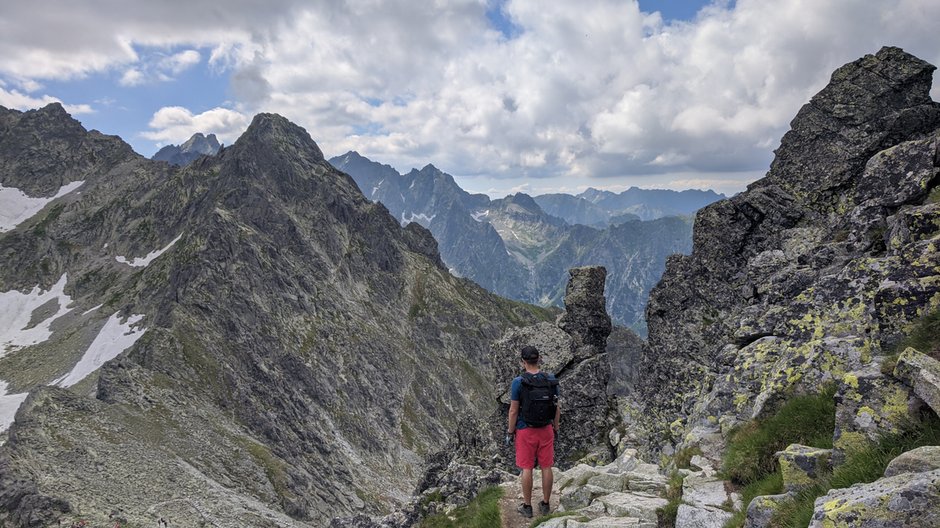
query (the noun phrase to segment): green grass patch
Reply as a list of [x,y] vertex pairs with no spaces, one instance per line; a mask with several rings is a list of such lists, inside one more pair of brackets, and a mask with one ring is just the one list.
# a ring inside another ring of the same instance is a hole
[[691,446],[680,450],[675,454],[674,459],[677,468],[684,469],[691,469],[691,459],[695,456],[699,456],[703,454],[701,450],[698,446]]
[[939,306],[916,321],[908,335],[901,341],[895,350],[898,353],[903,352],[906,348],[911,347],[940,361],[940,308]]
[[820,394],[795,397],[786,402],[774,416],[762,420],[749,422],[732,433],[723,463],[723,475],[739,485],[746,485],[760,480],[778,470],[775,453],[794,443],[823,448],[831,448],[835,417],[835,406],[833,398],[836,386],[828,386]]
[[503,494],[503,488],[493,487],[481,491],[475,499],[466,506],[458,508],[449,514],[442,513],[427,517],[420,523],[420,528],[500,528],[499,501]]
[[799,493],[795,499],[784,503],[771,520],[770,526],[774,528],[804,528],[810,523],[814,510],[814,503],[817,498],[823,496],[831,489],[843,489],[859,483],[870,483],[883,477],[884,472],[891,460],[909,450],[928,445],[940,445],[940,418],[930,412],[926,412],[921,423],[909,426],[903,433],[882,437],[878,443],[848,456],[845,462],[834,470],[830,476],[823,478],[814,486]]
[[664,495],[668,502],[665,506],[656,510],[658,526],[662,528],[671,528],[675,527],[678,509],[682,502],[682,495],[684,476],[675,470],[670,476],[667,488]]

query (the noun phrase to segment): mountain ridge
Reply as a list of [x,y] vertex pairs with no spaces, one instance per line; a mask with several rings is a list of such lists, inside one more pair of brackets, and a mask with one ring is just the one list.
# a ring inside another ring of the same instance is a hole
[[[374,162],[353,151],[330,159],[331,164],[351,175],[369,199],[383,203],[401,223],[416,222],[428,228],[438,241],[444,262],[456,273],[475,281],[495,293],[526,302],[558,306],[562,303],[568,268],[599,263],[607,267],[615,291],[611,292],[608,310],[616,322],[644,332],[643,298],[658,278],[668,254],[690,250],[691,230],[687,222],[664,222],[651,229],[660,232],[664,224],[675,231],[657,239],[644,235],[644,230],[611,229],[616,225],[640,218],[625,215],[613,221],[605,214],[603,224],[584,227],[569,224],[562,218],[546,213],[537,198],[519,192],[497,200],[464,191],[451,176],[430,165],[400,175],[392,166]],[[605,242],[622,251],[619,256],[597,245]],[[618,240],[610,235],[630,236],[631,240]],[[606,235],[594,233],[606,230]]]
[[[210,520],[220,525],[298,526],[321,525],[335,516],[357,512],[382,513],[406,500],[419,479],[423,455],[440,448],[457,426],[456,417],[485,413],[481,377],[488,368],[486,350],[503,328],[551,317],[547,312],[498,298],[445,271],[430,233],[415,224],[403,228],[382,205],[368,202],[350,178],[329,166],[309,134],[278,115],[260,115],[235,144],[182,168],[147,160],[118,142],[113,164],[86,178],[82,188],[54,201],[0,237],[0,290],[13,296],[63,280],[67,313],[52,322],[50,336],[38,344],[6,350],[0,361],[0,376],[16,394],[29,391],[0,450],[0,517],[21,524],[78,516],[102,523],[117,507],[132,522],[150,522],[149,505],[183,525]],[[69,373],[112,318],[138,334],[136,341],[68,389],[45,386]],[[95,151],[94,136],[68,117],[69,143],[87,147],[70,153],[76,159]],[[441,373],[455,365],[468,375],[458,381],[460,396],[452,397]],[[29,136],[38,149],[47,142],[39,129]],[[49,321],[46,308],[38,307],[27,317]],[[173,498],[175,489],[187,489],[189,503]],[[98,476],[81,487],[73,485],[91,472]],[[58,184],[64,166],[47,175]],[[1,124],[23,116],[0,113]]]

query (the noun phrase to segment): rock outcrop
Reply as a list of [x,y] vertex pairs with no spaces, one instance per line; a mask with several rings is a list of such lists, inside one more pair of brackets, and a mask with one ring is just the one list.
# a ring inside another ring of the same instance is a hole
[[[696,217],[692,255],[670,257],[662,281],[652,290],[647,312],[649,339],[641,370],[646,373],[637,392],[653,446],[667,447],[682,442],[701,443],[708,456],[721,451],[721,437],[735,424],[771,413],[783,399],[835,382],[849,392],[861,373],[871,373],[868,383],[879,385],[878,358],[898,341],[908,324],[940,303],[938,232],[940,206],[935,199],[939,173],[935,163],[940,125],[940,106],[928,96],[934,67],[896,48],[886,48],[836,70],[828,86],[801,109],[782,141],[768,175],[737,196],[705,207]],[[909,403],[905,395],[887,395],[885,414],[871,417],[871,422],[888,423]]]
[[831,526],[851,526],[857,528],[883,528],[901,526],[908,528],[931,528],[940,525],[940,470],[900,475],[878,480],[869,484],[859,484],[846,489],[831,490],[828,494],[816,500],[814,515],[808,528],[823,528]]

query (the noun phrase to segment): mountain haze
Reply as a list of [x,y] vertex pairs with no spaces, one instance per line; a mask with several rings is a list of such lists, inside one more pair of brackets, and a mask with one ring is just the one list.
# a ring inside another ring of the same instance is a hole
[[[369,199],[381,202],[402,223],[417,222],[429,229],[438,242],[443,260],[453,272],[470,279],[500,295],[545,306],[561,306],[569,267],[602,264],[608,269],[608,311],[615,322],[645,332],[643,312],[648,291],[660,277],[667,255],[689,251],[691,242],[691,221],[675,218],[638,223],[638,217],[603,214],[603,220],[593,227],[569,223],[545,212],[537,199],[521,193],[494,200],[482,194],[470,194],[459,187],[451,176],[430,165],[400,175],[393,167],[371,161],[354,151],[329,160],[335,167],[351,175]],[[582,198],[569,197],[587,208],[596,207]],[[636,221],[636,226],[624,228],[616,226]]]

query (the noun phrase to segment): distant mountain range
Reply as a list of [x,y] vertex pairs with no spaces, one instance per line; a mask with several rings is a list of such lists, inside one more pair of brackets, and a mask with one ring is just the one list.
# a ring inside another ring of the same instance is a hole
[[216,155],[222,147],[214,134],[203,135],[202,133],[197,133],[181,145],[168,145],[160,149],[151,159],[158,161],[164,161],[177,166],[187,165],[203,155]]
[[567,278],[566,270],[573,266],[600,264],[608,268],[607,291],[608,310],[615,322],[645,333],[644,310],[649,291],[663,273],[667,256],[691,250],[691,219],[687,216],[700,207],[724,197],[711,191],[677,191],[630,189],[620,194],[590,189],[578,196],[555,194],[534,197],[521,193],[494,200],[483,194],[471,194],[461,188],[451,176],[430,165],[400,175],[393,167],[367,159],[354,151],[328,160],[332,165],[352,176],[366,197],[381,203],[402,223],[416,222],[429,229],[437,240],[442,258],[452,272],[471,279],[493,292],[515,299],[546,305],[561,305]]
[[621,223],[632,219],[651,220],[667,216],[692,215],[699,209],[726,196],[710,190],[687,190],[679,191],[631,187],[625,191],[618,193],[590,188],[575,196],[567,194],[549,194],[533,197],[539,205],[546,213],[562,218],[570,224],[580,224],[596,226],[604,226],[614,223]]

